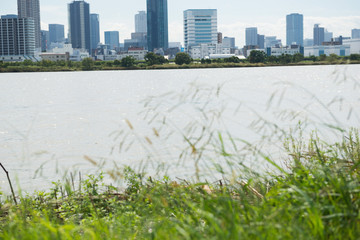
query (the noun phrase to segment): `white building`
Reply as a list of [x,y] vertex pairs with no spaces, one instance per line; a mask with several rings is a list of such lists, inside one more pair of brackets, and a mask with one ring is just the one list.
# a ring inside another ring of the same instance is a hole
[[89,58],[90,56],[88,52],[84,50],[74,49],[73,52],[74,53],[70,55],[70,61],[81,61],[86,58]]
[[218,54],[231,54],[231,50],[230,47],[223,47],[223,45],[221,44],[199,44],[201,45],[192,46],[190,47],[189,52],[190,56],[194,59],[199,59],[208,58],[211,56],[209,55]]
[[305,57],[314,56],[319,56],[324,54],[328,56],[331,54],[335,54],[339,56],[349,56],[350,54],[350,45],[332,45],[328,46],[315,46],[305,47],[304,50],[304,55]]
[[42,59],[42,60],[57,61],[66,61],[70,60],[70,55],[67,51],[66,53],[41,53],[40,56]]
[[147,31],[147,15],[145,11],[139,11],[138,14],[135,15],[135,32],[138,33],[146,33]]
[[294,55],[298,53],[301,53],[301,47],[297,45],[291,45],[293,46],[279,47],[275,47],[267,48],[266,51],[267,55],[270,56],[280,56],[284,54],[285,55]]
[[202,44],[215,44],[218,42],[217,35],[218,37],[217,24],[217,9],[190,9],[185,11],[184,12],[184,38],[185,52],[189,52],[190,46],[196,46]]
[[358,39],[349,39],[343,40],[343,45],[349,45],[350,47],[350,54],[360,54],[360,38]]
[[62,44],[58,46],[60,47],[56,47],[51,50],[52,53],[64,54],[68,52],[71,56],[72,55],[74,51],[72,47],[72,44],[68,43],[66,44]]

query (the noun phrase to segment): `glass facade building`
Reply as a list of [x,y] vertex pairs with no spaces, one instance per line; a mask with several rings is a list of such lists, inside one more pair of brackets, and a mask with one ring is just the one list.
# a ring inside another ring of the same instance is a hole
[[120,45],[119,36],[119,32],[117,31],[107,31],[103,34],[105,34],[105,44],[110,46],[110,50],[119,50]]
[[49,24],[49,42],[52,43],[52,42],[57,43],[64,42],[64,25],[58,24]]
[[91,52],[90,22],[90,7],[88,3],[84,1],[74,1],[68,5],[69,29],[69,40],[73,48],[87,50],[90,54]]
[[100,42],[100,27],[99,18],[99,14],[92,13],[91,15],[90,13],[90,21],[91,43],[91,47],[92,51],[95,50]]
[[48,44],[50,44],[49,37],[49,31],[41,30],[41,50],[42,52],[46,52],[48,48]]
[[323,41],[324,43],[325,37],[325,29],[319,26],[319,24],[315,24],[313,30],[313,32],[314,46],[318,46],[322,45]]
[[295,43],[295,44],[303,46],[303,38],[304,40],[303,33],[303,14],[294,13],[286,16],[286,44],[289,46]]
[[184,36],[185,52],[188,52],[191,46],[196,46],[202,44],[218,44],[217,17],[217,9],[189,9],[184,11]]
[[258,44],[258,32],[256,27],[249,27],[251,28],[246,28],[245,30],[246,46],[257,46]]
[[355,39],[360,39],[360,29],[352,29],[352,37],[350,38]]
[[40,14],[40,5],[39,0],[19,0],[17,1],[18,5],[18,15],[19,19],[26,18],[32,18],[34,22],[35,32],[35,45],[37,49],[41,49],[41,35]]
[[147,35],[148,51],[154,51],[154,49],[161,49],[166,50],[168,47],[168,17],[167,0],[147,0]]

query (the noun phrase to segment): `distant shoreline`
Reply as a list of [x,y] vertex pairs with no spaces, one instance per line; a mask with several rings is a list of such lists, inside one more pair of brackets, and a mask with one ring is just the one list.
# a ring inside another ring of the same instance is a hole
[[340,61],[330,62],[326,61],[314,62],[305,61],[305,62],[283,64],[275,63],[224,63],[198,64],[194,63],[186,65],[166,64],[161,65],[143,66],[124,67],[104,66],[95,66],[91,69],[82,69],[81,67],[49,66],[51,67],[35,66],[14,66],[0,67],[0,73],[9,73],[50,72],[68,72],[91,71],[115,71],[142,70],[158,70],[191,69],[197,69],[220,68],[234,68],[257,67],[272,67],[295,66],[308,66],[331,65],[347,65],[360,64],[360,61],[352,61],[349,60],[345,61]]

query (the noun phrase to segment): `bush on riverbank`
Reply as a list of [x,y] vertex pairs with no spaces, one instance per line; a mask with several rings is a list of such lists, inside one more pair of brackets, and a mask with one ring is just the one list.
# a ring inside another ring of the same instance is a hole
[[160,239],[316,239],[360,239],[360,223],[359,219],[360,207],[360,143],[358,130],[352,130],[337,143],[327,144],[314,136],[307,141],[301,137],[285,139],[285,144],[287,151],[286,168],[276,165],[274,159],[263,156],[265,160],[279,170],[274,174],[248,175],[243,173],[230,179],[222,179],[214,183],[198,182],[191,183],[180,179],[175,180],[165,176],[163,179],[155,179],[135,172],[129,168],[125,168],[122,173],[112,174],[114,178],[123,176],[128,186],[120,193],[113,187],[102,183],[102,175],[89,177],[77,183],[72,177],[63,184],[55,183],[52,189],[46,192],[40,192],[33,196],[21,196],[19,205],[15,206],[10,199],[0,203],[0,239]]
[[261,51],[252,51],[254,56],[257,54],[259,57],[250,57],[249,59],[240,59],[236,57],[232,57],[223,59],[209,59],[193,60],[189,63],[190,59],[186,58],[186,61],[178,61],[178,65],[174,62],[170,63],[164,57],[151,53],[147,53],[145,61],[136,61],[132,57],[127,57],[121,60],[109,61],[94,61],[89,58],[85,59],[81,62],[63,61],[54,62],[45,60],[38,62],[33,62],[29,60],[25,60],[24,62],[0,62],[0,72],[35,72],[68,71],[75,71],[106,70],[126,70],[149,69],[176,69],[199,68],[216,68],[239,67],[283,66],[306,65],[317,65],[340,64],[360,64],[360,54],[352,54],[348,57],[340,57],[336,55],[325,56],[325,55],[317,57],[314,56],[306,57],[300,54],[275,56],[267,56],[263,53],[259,54],[256,53]]

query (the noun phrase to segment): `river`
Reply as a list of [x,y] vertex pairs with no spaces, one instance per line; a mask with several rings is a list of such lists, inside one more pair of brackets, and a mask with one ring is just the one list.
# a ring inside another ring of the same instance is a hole
[[[216,163],[216,158],[211,156],[210,146],[214,147],[215,142],[205,140],[216,134],[218,143],[225,135],[257,144],[261,141],[266,149],[267,144],[275,141],[273,137],[280,139],[279,133],[280,129],[287,130],[296,128],[296,124],[300,122],[305,130],[318,129],[324,137],[330,140],[336,136],[338,126],[344,129],[359,126],[360,92],[360,65],[347,65],[345,66],[311,66],[215,69],[162,70],[78,72],[36,73],[0,73],[0,161],[9,171],[14,182],[23,189],[42,189],[61,177],[67,171],[79,171],[85,174],[101,168],[105,171],[112,168],[113,164],[154,169],[161,164],[173,175],[183,177],[194,175],[196,156],[202,145],[210,162]],[[7,180],[5,174],[0,171],[0,189],[7,190]],[[93,166],[84,155],[98,162],[98,166]],[[231,145],[231,140],[228,136],[225,145]],[[194,143],[198,149],[192,148],[190,143]],[[272,136],[266,140],[263,136]]]

